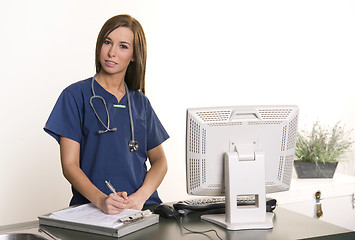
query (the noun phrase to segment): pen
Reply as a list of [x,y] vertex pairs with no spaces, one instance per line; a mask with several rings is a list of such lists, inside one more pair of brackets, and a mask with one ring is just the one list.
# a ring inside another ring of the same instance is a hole
[[106,181],[105,182],[106,184],[111,191],[116,195],[117,195],[117,193],[115,189],[110,182]]

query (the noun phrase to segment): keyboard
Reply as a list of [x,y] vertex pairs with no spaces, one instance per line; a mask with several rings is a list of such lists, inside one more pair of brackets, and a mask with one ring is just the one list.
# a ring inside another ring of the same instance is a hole
[[[212,197],[208,198],[202,198],[186,200],[180,201],[172,205],[177,210],[203,211],[216,210],[220,210],[217,212],[224,212],[225,206],[225,198],[223,197]],[[244,196],[242,197],[238,197],[237,202],[238,206],[248,206],[255,205],[255,198],[254,198],[250,196]],[[275,199],[267,198],[266,201],[266,211],[268,212],[272,212],[276,207],[276,201]]]

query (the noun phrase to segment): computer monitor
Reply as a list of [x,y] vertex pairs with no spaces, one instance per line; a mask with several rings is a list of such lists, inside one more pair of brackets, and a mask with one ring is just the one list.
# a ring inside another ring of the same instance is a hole
[[[213,222],[230,230],[253,229],[263,229],[272,228],[273,213],[266,213],[266,193],[284,191],[289,189],[291,181],[297,134],[298,118],[298,106],[259,106],[242,106],[220,107],[196,108],[187,110],[186,137],[186,150],[187,192],[192,195],[207,196],[225,196],[226,206],[226,214],[208,215],[202,215],[203,219]],[[255,205],[249,206],[240,206],[236,199],[246,196],[255,198]]]

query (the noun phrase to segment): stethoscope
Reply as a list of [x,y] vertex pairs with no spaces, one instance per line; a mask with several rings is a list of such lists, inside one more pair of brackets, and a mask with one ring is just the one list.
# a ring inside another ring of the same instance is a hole
[[[117,131],[117,128],[110,128],[110,118],[108,109],[104,98],[100,96],[95,94],[94,87],[94,81],[97,74],[92,77],[91,86],[92,93],[93,95],[90,99],[90,104],[96,116],[103,126],[104,126],[105,130],[98,130],[97,134],[102,134],[108,132],[112,132]],[[132,152],[136,151],[138,148],[138,143],[134,138],[134,128],[132,114],[131,108],[130,97],[127,85],[124,82],[127,96],[128,106],[129,115],[131,132],[131,140],[130,140],[128,145],[129,147],[129,151]],[[103,103],[106,111],[107,117],[107,125],[103,122],[97,113],[92,102],[92,100],[96,98],[100,99]]]

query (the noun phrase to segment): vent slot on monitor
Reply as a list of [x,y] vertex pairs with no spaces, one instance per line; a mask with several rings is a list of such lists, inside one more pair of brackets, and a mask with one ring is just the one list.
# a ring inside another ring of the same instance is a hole
[[278,171],[278,175],[277,179],[281,181],[283,169],[284,161],[284,156],[280,156],[279,167]]
[[218,122],[214,123],[208,123],[207,125],[210,127],[230,127],[238,125],[242,125],[242,122]]
[[281,150],[282,152],[285,151],[286,143],[287,127],[288,126],[284,126],[282,132],[282,137],[281,146]]
[[203,122],[212,122],[227,121],[229,120],[231,113],[231,111],[226,110],[224,111],[205,111],[197,112],[196,114],[200,117]]
[[205,156],[206,152],[206,143],[207,133],[206,129],[202,129],[202,147],[201,145],[202,150],[202,154],[204,154]]
[[192,191],[195,189],[200,187],[200,163],[199,159],[189,159],[189,166],[188,166],[190,170],[189,171],[189,176],[190,190]]
[[266,192],[269,193],[279,192],[284,191],[284,189],[280,187],[275,185],[274,187],[270,182],[268,182],[266,188]]
[[283,174],[282,182],[287,185],[289,186],[291,182],[292,174],[292,169],[293,165],[294,155],[290,155],[285,157],[285,162]]
[[260,115],[263,120],[286,120],[289,116],[292,111],[292,109],[284,109],[280,108],[282,109],[260,109],[259,111]]
[[298,116],[296,115],[293,120],[289,123],[288,139],[287,146],[287,150],[290,149],[292,149],[296,147],[297,129],[297,122]]
[[251,122],[248,122],[248,125],[277,125],[283,123],[280,121],[255,121]]
[[189,139],[189,152],[194,153],[200,153],[200,125],[195,121],[191,118],[189,122],[190,126]]
[[202,183],[206,183],[206,160],[204,159],[202,159]]

